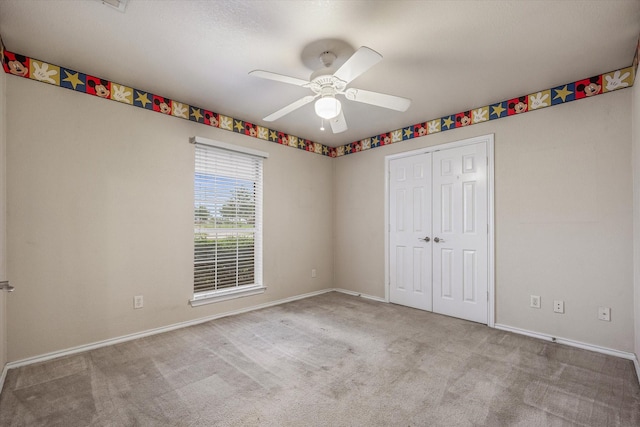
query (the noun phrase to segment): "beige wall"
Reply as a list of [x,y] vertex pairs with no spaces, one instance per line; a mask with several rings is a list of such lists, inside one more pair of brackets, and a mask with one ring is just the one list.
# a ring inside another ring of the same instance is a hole
[[[634,229],[633,236],[634,255],[633,259],[634,267],[634,289],[635,297],[634,301],[635,317],[635,355],[640,358],[640,82],[631,89],[632,95],[632,114],[631,121],[632,125],[633,153],[633,192],[634,196],[633,215],[633,223]],[[640,75],[635,78],[640,80]]]
[[[379,297],[385,296],[384,261],[384,157],[391,154],[491,133],[495,133],[496,297],[496,323],[625,351],[633,351],[632,181],[631,156],[631,90],[622,90],[593,98],[425,137],[340,158],[335,162],[334,207],[335,286]],[[612,307],[611,323],[597,320],[597,308],[602,305]],[[552,308],[553,299],[565,300],[565,315],[554,314]],[[529,308],[529,294],[541,295],[542,309]]]
[[[384,159],[385,155],[495,132],[496,198],[496,319],[498,323],[626,351],[633,351],[633,284],[632,245],[631,98],[638,90],[624,90],[514,117],[434,135],[333,160],[316,155],[19,78],[7,76],[7,141],[8,269],[16,289],[8,304],[8,361],[12,361],[331,287],[384,297]],[[265,294],[194,308],[187,305],[191,292],[193,150],[187,139],[196,134],[270,152],[265,168]],[[612,306],[612,323],[597,321],[597,306]],[[565,299],[566,315],[552,314],[552,299]],[[542,310],[528,309],[530,293],[542,296]],[[132,310],[133,295],[145,295],[145,308]],[[309,277],[312,267],[319,271],[316,280]]]
[[[8,304],[8,361],[12,361],[280,299],[333,287],[331,194],[332,164],[329,158],[189,122],[16,77],[7,76],[7,135],[8,265],[15,291]],[[264,172],[264,281],[268,289],[264,294],[193,308],[186,303],[192,295],[193,148],[187,138],[196,135],[270,152]],[[133,295],[144,295],[144,309],[133,310]],[[311,279],[311,268],[317,269],[318,277]]]

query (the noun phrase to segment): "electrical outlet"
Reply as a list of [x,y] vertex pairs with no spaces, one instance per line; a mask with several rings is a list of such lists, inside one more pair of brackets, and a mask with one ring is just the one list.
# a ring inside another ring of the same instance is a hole
[[142,295],[138,295],[140,296],[134,296],[134,309],[138,309],[143,308],[144,304]]
[[563,314],[564,312],[564,301],[560,300],[554,300],[554,312],[557,313]]
[[539,309],[540,307],[541,309],[541,301],[540,296],[534,295],[530,295],[530,307]]
[[598,319],[604,321],[611,321],[610,315],[612,310],[608,307],[599,307],[598,310]]
[[316,269],[312,269],[311,272],[311,276],[312,278],[316,278],[317,277],[317,273]]

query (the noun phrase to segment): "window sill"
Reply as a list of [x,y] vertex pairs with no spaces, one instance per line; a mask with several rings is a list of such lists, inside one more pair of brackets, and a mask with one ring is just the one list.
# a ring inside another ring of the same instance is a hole
[[214,303],[237,298],[260,294],[265,292],[266,287],[259,285],[255,285],[253,286],[248,286],[237,289],[219,291],[207,292],[196,295],[188,302],[193,307]]

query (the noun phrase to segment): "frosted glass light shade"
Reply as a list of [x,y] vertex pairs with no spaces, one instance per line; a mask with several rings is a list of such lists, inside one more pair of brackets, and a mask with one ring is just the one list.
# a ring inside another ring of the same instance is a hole
[[320,117],[324,119],[331,119],[336,117],[340,114],[341,110],[341,105],[340,101],[335,98],[336,97],[329,96],[318,99],[315,103],[315,108],[316,114]]

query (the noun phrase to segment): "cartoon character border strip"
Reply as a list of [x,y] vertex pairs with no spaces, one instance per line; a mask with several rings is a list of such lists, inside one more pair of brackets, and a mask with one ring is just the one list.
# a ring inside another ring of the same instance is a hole
[[346,144],[335,148],[217,113],[117,83],[7,51],[0,36],[0,60],[6,73],[46,83],[153,111],[260,139],[331,157],[338,157],[457,128],[520,114],[547,107],[561,104],[632,86],[637,72],[640,53],[640,37],[637,42],[633,63],[628,67],[576,81],[538,92],[413,125]]
[[[486,106],[424,122],[389,132],[376,135],[348,144],[334,148],[330,148],[329,155],[333,157],[338,157],[377,147],[471,125],[510,116],[593,96],[632,86],[637,72],[638,63],[636,52],[636,58],[631,66],[541,91]],[[640,42],[637,50],[640,52]]]
[[329,152],[329,147],[309,140],[260,126],[238,119],[230,117],[201,108],[182,103],[168,98],[104,79],[100,77],[90,75],[8,51],[7,51],[0,37],[0,59],[5,73],[69,89],[160,113],[238,133],[276,143],[327,156]]

